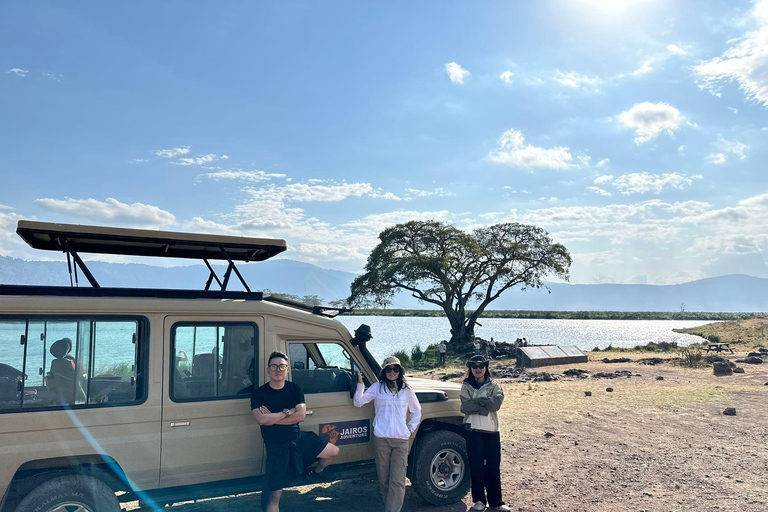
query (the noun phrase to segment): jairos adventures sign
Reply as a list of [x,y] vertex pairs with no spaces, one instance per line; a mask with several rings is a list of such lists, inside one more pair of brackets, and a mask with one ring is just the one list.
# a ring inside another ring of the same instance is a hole
[[331,423],[320,424],[318,428],[320,437],[335,445],[344,445],[370,442],[370,419],[362,420]]

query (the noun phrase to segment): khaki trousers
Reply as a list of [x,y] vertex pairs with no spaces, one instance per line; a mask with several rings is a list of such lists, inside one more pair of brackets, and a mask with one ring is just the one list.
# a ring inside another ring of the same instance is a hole
[[385,504],[385,512],[400,512],[404,501],[408,452],[408,439],[380,438],[373,435],[375,458],[379,484]]

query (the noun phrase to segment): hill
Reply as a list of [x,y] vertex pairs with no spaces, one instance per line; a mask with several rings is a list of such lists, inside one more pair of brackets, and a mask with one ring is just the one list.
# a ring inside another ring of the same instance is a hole
[[[583,284],[549,283],[550,293],[545,290],[510,290],[493,303],[493,310],[598,311],[681,311],[734,312],[768,312],[768,279],[742,275],[727,275],[667,286],[622,284]],[[301,296],[316,295],[325,303],[346,297],[355,274],[322,268],[309,264],[286,259],[276,259],[254,264],[242,264],[238,266],[252,290],[269,290]],[[92,262],[88,265],[102,286],[202,289],[209,272],[203,265],[176,267],[159,267],[141,264],[125,264]],[[0,257],[0,284],[70,285],[66,262],[28,261],[7,257]],[[401,292],[395,298],[392,308],[417,309],[434,309]],[[242,289],[238,281],[233,278],[230,289]],[[224,267],[216,267],[220,276]]]

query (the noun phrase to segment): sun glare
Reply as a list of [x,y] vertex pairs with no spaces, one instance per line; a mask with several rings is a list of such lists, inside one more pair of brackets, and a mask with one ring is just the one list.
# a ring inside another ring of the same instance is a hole
[[656,0],[575,0],[577,5],[581,4],[587,7],[611,16],[615,15],[619,15],[632,8],[640,6],[642,4],[648,4],[653,2]]

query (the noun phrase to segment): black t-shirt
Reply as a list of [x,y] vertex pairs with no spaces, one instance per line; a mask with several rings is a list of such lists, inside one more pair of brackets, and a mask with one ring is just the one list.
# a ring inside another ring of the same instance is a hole
[[[251,396],[251,406],[252,410],[264,406],[272,413],[281,412],[285,409],[290,409],[299,404],[305,403],[304,393],[299,386],[290,381],[285,381],[284,387],[278,390],[271,387],[268,382],[254,390]],[[291,425],[261,425],[261,431],[264,442],[281,443],[293,441],[300,430],[298,423]]]

